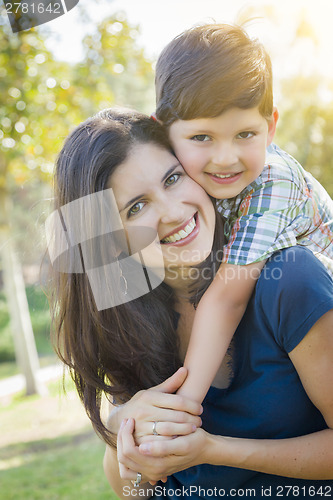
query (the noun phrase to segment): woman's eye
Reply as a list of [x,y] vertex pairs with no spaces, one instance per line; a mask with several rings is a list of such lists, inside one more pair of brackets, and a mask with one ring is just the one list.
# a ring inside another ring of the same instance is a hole
[[130,208],[127,215],[130,217],[136,215],[141,211],[145,204],[144,202],[138,202]]
[[165,180],[165,185],[168,186],[169,186],[177,182],[181,176],[181,174],[179,173],[174,173]]
[[209,136],[205,134],[198,134],[200,135],[195,135],[192,137],[191,138],[192,141],[201,142],[206,142],[210,140],[210,136]]
[[255,136],[255,133],[251,131],[246,131],[239,133],[237,136],[238,138],[243,139],[247,139],[252,137]]

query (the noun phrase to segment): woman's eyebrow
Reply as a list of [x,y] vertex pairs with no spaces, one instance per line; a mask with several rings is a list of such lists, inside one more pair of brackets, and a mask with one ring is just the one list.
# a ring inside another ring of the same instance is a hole
[[144,197],[144,194],[139,194],[141,195],[138,195],[133,198],[127,202],[123,208],[118,211],[121,212],[123,211],[133,204],[138,200],[143,197]]
[[[122,212],[137,201],[145,196],[145,194],[141,194],[136,196],[127,202],[123,208],[118,211],[121,212]],[[166,178],[170,176],[174,170],[180,166],[180,164],[178,161],[177,163],[168,169],[163,176],[161,180],[161,182],[163,182],[167,179]]]
[[180,166],[180,164],[178,161],[176,164],[169,169],[168,170],[163,176],[161,180],[161,182],[164,182],[165,181],[167,177],[169,177],[176,168]]

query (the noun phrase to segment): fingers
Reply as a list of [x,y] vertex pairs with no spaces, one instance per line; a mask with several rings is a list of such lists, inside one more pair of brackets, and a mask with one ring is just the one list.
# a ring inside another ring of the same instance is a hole
[[165,409],[170,409],[174,410],[188,413],[195,416],[201,415],[203,410],[202,405],[197,402],[184,397],[179,395],[160,392],[153,388],[146,391],[146,397],[150,399],[150,403],[157,407]]
[[181,367],[170,377],[167,379],[162,383],[152,388],[161,392],[172,393],[176,392],[178,388],[182,385],[185,380],[187,375],[187,371],[185,367]]
[[[134,436],[135,438],[135,443],[138,445],[145,441],[150,440],[159,439],[163,437],[168,438],[181,435],[187,435],[196,431],[196,429],[200,427],[202,423],[200,417],[195,417],[187,415],[188,422],[173,422],[176,416],[172,413],[162,413],[161,415],[157,414],[162,420],[156,421],[156,430],[158,435],[153,436],[153,422],[137,422]],[[180,415],[182,419],[185,415]],[[169,421],[163,421],[165,419],[169,419]]]
[[133,481],[137,479],[137,473],[140,472],[142,476],[142,483],[149,481],[167,480],[164,469],[160,463],[156,458],[146,457],[140,453],[138,447],[136,447],[133,439],[134,421],[133,419],[123,420],[118,434],[117,447],[117,455],[119,467],[119,471],[121,478]]
[[143,443],[145,442],[149,442],[157,440],[166,440],[174,438],[171,436],[167,436],[157,435],[159,436],[151,435],[146,435],[136,439],[136,445],[138,446]]
[[120,476],[124,479],[136,479],[136,471],[138,471],[138,464],[133,460],[132,460],[130,455],[133,451],[135,449],[135,445],[132,433],[134,429],[134,420],[132,419],[127,420],[129,421],[123,420],[120,427],[117,438],[117,456],[119,467]]
[[168,436],[172,437],[173,436],[186,435],[196,431],[197,427],[195,424],[189,423],[185,423],[169,422],[157,421],[156,424],[156,430],[159,436]]
[[160,403],[160,407],[173,409],[175,411],[185,412],[189,414],[194,416],[198,416],[202,414],[203,408],[201,404],[193,400],[191,400],[182,396],[173,394],[160,393],[160,397],[156,399]]
[[144,455],[148,455],[151,457],[157,457],[162,458],[171,455],[182,455],[183,453],[188,451],[188,441],[186,441],[187,437],[180,436],[174,439],[154,441],[144,443],[139,446],[139,451]]
[[153,416],[151,413],[150,417],[149,422],[147,421],[151,426],[150,432],[152,433],[152,429],[153,421],[160,422],[165,422],[184,423],[196,425],[196,427],[201,427],[201,419],[199,416],[193,415],[185,411],[180,411],[182,410],[175,409],[168,407],[160,408],[162,407],[156,407]]
[[[166,483],[168,478],[167,479],[167,475],[166,477],[160,479],[159,481],[164,482],[162,483]],[[155,486],[156,485],[158,481],[149,481],[149,483],[153,486]]]

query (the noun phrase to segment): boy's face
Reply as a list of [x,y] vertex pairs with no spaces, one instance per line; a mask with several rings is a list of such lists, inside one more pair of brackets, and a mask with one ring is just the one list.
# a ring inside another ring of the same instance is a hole
[[260,175],[264,167],[266,148],[273,140],[279,112],[275,109],[269,122],[260,114],[258,107],[248,109],[232,108],[214,118],[200,118],[189,120],[178,120],[171,125],[169,131],[170,139],[176,155],[188,174],[205,189],[208,194],[219,199],[231,198],[237,195]]

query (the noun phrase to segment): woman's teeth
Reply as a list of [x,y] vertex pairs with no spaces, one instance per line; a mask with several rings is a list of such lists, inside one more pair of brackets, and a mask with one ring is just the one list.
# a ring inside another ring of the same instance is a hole
[[193,217],[186,227],[178,232],[171,235],[161,240],[162,243],[169,243],[178,241],[183,239],[190,235],[196,226],[196,224],[194,216]]

